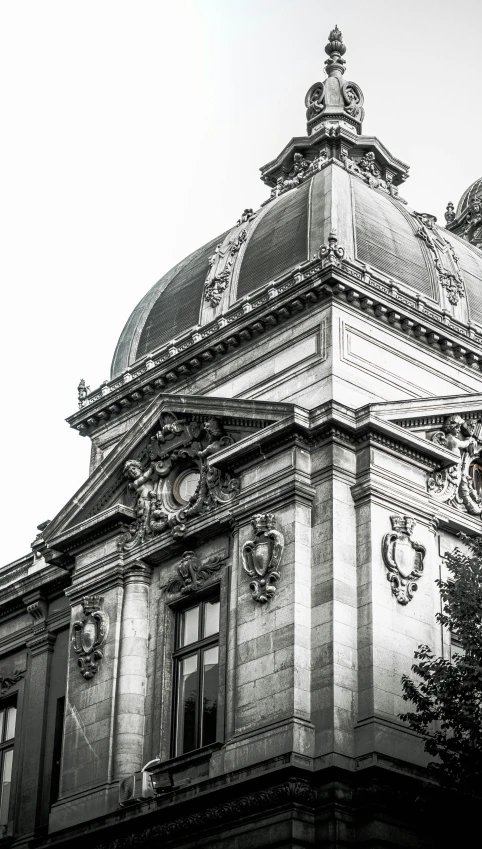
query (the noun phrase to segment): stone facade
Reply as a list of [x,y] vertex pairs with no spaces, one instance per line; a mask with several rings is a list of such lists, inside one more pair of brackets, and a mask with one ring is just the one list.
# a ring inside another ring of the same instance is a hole
[[[4,839],[15,846],[62,847],[72,843],[123,849],[133,845],[190,847],[429,846],[430,838],[415,805],[425,779],[423,741],[402,723],[401,675],[408,672],[420,642],[449,658],[450,638],[434,620],[441,603],[435,581],[443,573],[445,552],[459,544],[458,533],[480,534],[482,506],[478,459],[482,446],[482,330],[469,323],[464,298],[452,304],[441,285],[437,302],[359,260],[351,204],[352,180],[364,181],[369,192],[403,208],[391,185],[402,181],[405,166],[383,149],[383,173],[349,167],[335,151],[289,173],[290,146],[262,172],[268,185],[278,186],[270,203],[323,174],[329,197],[308,258],[240,301],[232,288],[240,277],[230,259],[243,262],[262,215],[247,209],[234,229],[245,234],[232,254],[229,238],[205,269],[209,296],[200,306],[200,325],[143,358],[93,393],[83,384],[71,426],[93,440],[90,477],[52,522],[40,528],[31,554],[0,570],[1,703],[18,708],[10,801],[3,825]],[[381,144],[360,135],[363,110],[348,96],[328,110],[330,86],[310,94],[309,137],[349,138],[356,153]],[[329,44],[328,79],[341,79],[344,63],[340,31],[332,31]],[[195,656],[204,669],[189,698],[183,696],[183,664]],[[200,612],[196,635],[184,635],[193,610]],[[220,622],[209,625],[216,606]]]

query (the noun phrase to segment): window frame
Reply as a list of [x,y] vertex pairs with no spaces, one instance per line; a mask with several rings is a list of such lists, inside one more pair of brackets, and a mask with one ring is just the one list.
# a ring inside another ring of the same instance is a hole
[[[220,585],[214,584],[205,590],[198,592],[194,598],[186,599],[172,607],[175,618],[173,633],[174,643],[171,655],[172,673],[172,683],[170,753],[171,758],[181,758],[195,754],[217,742],[219,738],[219,711],[223,707],[220,698],[221,670],[221,642],[222,612]],[[197,656],[198,670],[198,676],[195,723],[197,745],[187,752],[177,752],[179,726],[181,717],[179,699],[180,671],[183,658]],[[202,744],[202,712],[200,704],[204,686],[204,674],[202,660],[204,652],[213,647],[218,647],[218,670],[216,732],[215,740],[207,744]],[[196,607],[201,607],[201,614],[199,618],[198,634],[203,632],[205,613],[205,603],[215,600],[220,604],[218,631],[207,637],[203,637],[184,646],[180,646],[183,616],[187,611]]]
[[[18,727],[18,723],[19,713],[16,696],[9,695],[5,698],[0,699],[0,709],[3,713],[0,730],[0,807],[1,805],[3,788],[2,784],[4,757],[6,752],[12,751],[12,762],[10,778],[10,787],[6,822],[0,825],[0,840],[8,836],[10,832],[12,802],[14,794],[13,790],[16,777],[15,770],[15,744]],[[8,709],[14,707],[16,712],[15,719],[15,726],[13,738],[2,740],[7,719],[7,713]]]

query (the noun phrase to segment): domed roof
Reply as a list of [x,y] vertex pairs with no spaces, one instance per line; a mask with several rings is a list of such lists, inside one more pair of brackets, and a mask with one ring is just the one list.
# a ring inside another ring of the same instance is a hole
[[[159,280],[136,307],[121,334],[112,365],[112,377],[116,377],[132,364],[195,326],[205,324],[222,314],[223,310],[310,258],[327,241],[331,230],[336,227],[339,244],[344,245],[346,258],[357,259],[394,281],[452,311],[458,318],[482,325],[482,254],[457,236],[435,225],[433,216],[412,212],[401,200],[367,184],[358,174],[349,172],[339,161],[330,160],[324,168],[297,186],[274,198],[259,211],[190,255]],[[216,252],[222,257],[229,256],[231,263],[226,274],[213,278],[226,284],[217,295],[218,301],[205,302]],[[455,278],[458,265],[460,279],[458,296],[452,295],[440,276],[437,265],[437,249],[445,263],[453,263],[444,273]]]
[[457,206],[457,217],[461,216],[470,206],[476,199],[482,201],[482,178],[479,178],[470,185],[463,194]]
[[335,26],[326,45],[325,80],[312,85],[306,96],[307,136],[292,139],[278,157],[261,169],[262,179],[271,189],[271,196],[257,213],[246,209],[234,227],[188,256],[157,282],[136,307],[121,334],[112,362],[111,377],[116,378],[133,364],[174,340],[183,348],[183,335],[196,330],[202,337],[202,327],[222,319],[223,313],[249,298],[253,292],[289,272],[318,253],[320,246],[329,244],[333,229],[346,259],[357,260],[391,280],[395,284],[433,302],[460,322],[482,325],[482,252],[473,246],[482,243],[482,216],[472,216],[472,201],[482,195],[482,180],[475,181],[462,196],[456,217],[451,203],[446,211],[447,229],[438,227],[434,216],[410,210],[397,191],[408,175],[408,166],[390,154],[377,138],[362,135],[363,94],[358,84],[344,80],[346,51],[341,32]]

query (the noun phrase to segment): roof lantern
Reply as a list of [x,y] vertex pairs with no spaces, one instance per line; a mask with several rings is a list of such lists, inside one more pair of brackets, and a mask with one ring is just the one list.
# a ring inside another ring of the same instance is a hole
[[325,60],[326,80],[312,85],[308,91],[305,100],[305,104],[307,108],[307,135],[315,134],[322,126],[335,126],[340,124],[360,135],[364,115],[363,100],[363,94],[358,84],[342,79],[345,72],[345,61],[343,57],[346,51],[341,32],[336,25],[329,35],[325,51],[329,58]]

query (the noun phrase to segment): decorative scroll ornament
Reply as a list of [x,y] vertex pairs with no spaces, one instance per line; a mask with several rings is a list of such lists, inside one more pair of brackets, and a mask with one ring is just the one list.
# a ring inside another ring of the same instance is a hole
[[478,248],[482,250],[482,196],[478,196],[469,206],[465,227],[462,233],[463,238]]
[[393,177],[388,173],[384,180],[381,175],[381,170],[376,161],[375,154],[371,151],[367,151],[357,163],[344,152],[339,156],[346,170],[364,180],[371,188],[378,189],[388,194],[400,202],[406,205],[407,201],[399,195],[398,189],[393,182]]
[[336,229],[333,228],[330,232],[328,239],[328,244],[320,247],[319,252],[319,257],[322,261],[324,265],[330,263],[339,266],[345,254],[345,249],[341,246],[338,245],[338,241],[336,233]]
[[84,613],[83,619],[74,621],[72,628],[72,645],[75,653],[79,655],[78,662],[82,676],[87,679],[91,679],[97,671],[103,656],[102,649],[107,639],[109,624],[108,615],[102,610],[103,604],[103,598],[99,596],[85,596],[81,601]]
[[308,91],[305,99],[308,135],[314,134],[323,124],[332,123],[341,120],[356,127],[357,133],[361,133],[361,124],[364,118],[363,93],[357,84],[342,80],[345,72],[345,61],[343,57],[346,51],[341,32],[336,26],[330,33],[328,42],[324,49],[329,58],[325,60],[325,67],[328,78],[323,82],[316,82]]
[[248,232],[243,225],[249,223],[256,215],[251,208],[246,208],[236,223],[236,229],[230,232],[226,238],[216,246],[214,253],[208,259],[209,269],[204,286],[204,299],[214,308],[220,303],[222,295],[231,280],[236,256],[247,239]]
[[222,563],[221,559],[216,555],[201,562],[197,555],[191,551],[186,551],[182,556],[181,561],[177,567],[179,578],[174,579],[166,586],[164,591],[168,594],[188,594],[196,591],[205,585],[206,581],[220,570]]
[[441,285],[446,291],[449,302],[454,306],[458,304],[460,298],[465,297],[465,289],[458,263],[458,258],[453,247],[435,227],[436,217],[430,214],[413,212],[420,225],[415,235],[424,241],[431,253],[438,278]]
[[427,485],[429,493],[438,501],[467,512],[472,515],[482,515],[482,462],[479,439],[473,435],[476,429],[480,430],[480,426],[474,421],[467,421],[457,414],[447,417],[441,431],[437,431],[431,435],[431,441],[461,455],[458,463],[447,468],[437,470],[428,477]]
[[247,541],[244,545],[242,551],[243,567],[249,576],[253,578],[249,586],[252,591],[252,598],[261,603],[266,603],[276,592],[275,582],[279,580],[280,574],[279,570],[284,547],[284,537],[280,532],[274,529],[275,523],[275,516],[271,513],[256,514],[251,521],[255,531],[255,539]]
[[160,419],[160,429],[150,440],[147,450],[147,460],[128,459],[124,466],[124,474],[130,481],[129,488],[135,494],[137,518],[123,547],[131,547],[165,531],[170,531],[174,537],[182,537],[186,532],[186,524],[191,517],[211,511],[233,499],[239,493],[239,482],[227,473],[222,473],[207,463],[211,455],[234,442],[233,438],[227,435],[220,420],[211,417],[203,423],[179,419],[172,413],[164,413]]
[[319,171],[323,169],[328,162],[329,157],[327,149],[321,149],[316,155],[313,160],[308,160],[300,152],[296,152],[293,157],[293,165],[287,177],[279,176],[277,180],[276,185],[271,191],[270,199],[276,197],[288,190],[296,187]]
[[411,600],[417,589],[417,582],[423,573],[423,562],[426,552],[424,545],[414,542],[411,538],[416,522],[413,518],[404,515],[396,514],[390,516],[393,532],[385,535],[382,542],[382,555],[387,570],[387,578],[391,585],[392,593],[400,604],[405,605]]
[[4,695],[22,679],[26,671],[24,668],[19,670],[15,669],[11,674],[7,674],[0,670],[0,695]]

